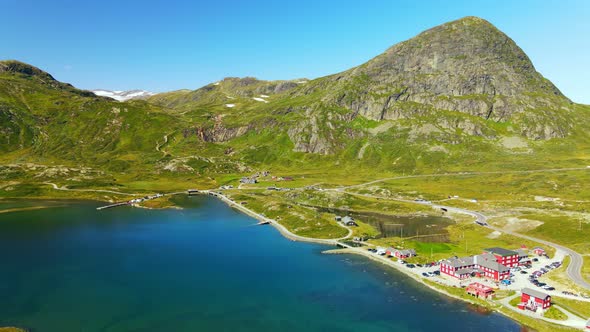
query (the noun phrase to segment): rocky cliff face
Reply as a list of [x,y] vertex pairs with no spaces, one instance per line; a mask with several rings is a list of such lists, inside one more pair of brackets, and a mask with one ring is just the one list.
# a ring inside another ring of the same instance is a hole
[[[480,18],[466,17],[428,30],[409,40],[395,45],[380,55],[366,63],[350,70],[314,81],[303,89],[297,90],[293,94],[309,94],[322,90],[326,92],[320,102],[330,105],[337,105],[372,120],[395,120],[432,114],[437,110],[456,111],[494,121],[510,121],[516,119],[515,115],[532,110],[557,110],[568,107],[571,103],[553,84],[536,71],[528,57],[511,39],[488,22]],[[562,128],[543,128],[543,135],[525,130],[522,134],[534,138],[562,137],[568,132]]]

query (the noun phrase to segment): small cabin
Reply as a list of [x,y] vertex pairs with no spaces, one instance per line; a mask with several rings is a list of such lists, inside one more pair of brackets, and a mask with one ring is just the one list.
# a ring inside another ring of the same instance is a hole
[[469,284],[466,288],[467,295],[468,294],[478,298],[491,299],[494,297],[494,292],[493,288],[477,282],[476,282]]
[[547,309],[551,306],[551,296],[543,292],[528,288],[524,288],[521,292],[521,303],[517,306],[522,310],[528,309],[526,310],[536,311],[538,310],[543,311]]
[[394,250],[393,255],[394,256],[399,259],[406,259],[411,257],[415,257],[417,255],[415,250],[413,249],[403,249],[401,250]]

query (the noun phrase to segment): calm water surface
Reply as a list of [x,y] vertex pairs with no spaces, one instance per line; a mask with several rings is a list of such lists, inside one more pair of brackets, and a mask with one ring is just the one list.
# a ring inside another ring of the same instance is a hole
[[0,210],[36,206],[53,206],[45,209],[0,214],[0,326],[17,325],[36,331],[64,332],[75,331],[304,331],[521,331],[519,325],[497,314],[480,313],[474,308],[425,289],[395,271],[385,271],[380,266],[361,257],[321,254],[327,247],[289,241],[269,226],[254,226],[256,221],[209,197],[181,198],[184,210],[148,210],[123,207],[99,212],[95,210],[98,203],[30,201],[0,202]]

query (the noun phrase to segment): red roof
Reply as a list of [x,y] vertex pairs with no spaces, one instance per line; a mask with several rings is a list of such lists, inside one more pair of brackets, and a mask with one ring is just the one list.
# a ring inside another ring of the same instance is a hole
[[467,288],[470,289],[476,290],[482,292],[493,292],[493,288],[477,282],[475,282],[468,285]]

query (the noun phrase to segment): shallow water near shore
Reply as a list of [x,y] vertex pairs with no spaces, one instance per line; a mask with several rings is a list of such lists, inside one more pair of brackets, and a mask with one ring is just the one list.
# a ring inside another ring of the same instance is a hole
[[99,202],[38,202],[0,201],[0,209],[55,205],[47,208],[0,214],[0,326],[15,325],[39,331],[304,331],[426,331],[451,329],[455,331],[521,331],[520,325],[496,313],[481,313],[464,303],[446,297],[427,289],[395,271],[386,270],[380,265],[365,258],[349,255],[324,255],[320,252],[331,247],[286,240],[271,226],[256,226],[256,220],[242,214],[214,198],[200,196],[179,199],[184,209],[152,210],[124,207],[100,211],[95,210]]

